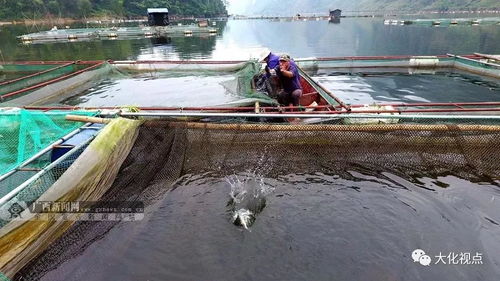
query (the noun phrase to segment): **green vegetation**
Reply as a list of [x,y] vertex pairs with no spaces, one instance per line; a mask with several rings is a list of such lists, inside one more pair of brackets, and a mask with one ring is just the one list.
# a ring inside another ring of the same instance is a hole
[[25,19],[41,18],[45,17],[78,18],[82,18],[107,15],[111,16],[122,17],[145,16],[147,8],[168,8],[170,13],[175,15],[196,16],[207,17],[227,14],[223,0],[0,0],[0,20]]

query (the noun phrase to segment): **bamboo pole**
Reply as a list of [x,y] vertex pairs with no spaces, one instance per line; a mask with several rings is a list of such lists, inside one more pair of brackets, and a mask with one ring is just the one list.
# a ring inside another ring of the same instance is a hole
[[264,124],[224,124],[210,123],[188,122],[169,122],[167,126],[175,128],[203,129],[220,130],[258,131],[334,131],[357,132],[379,132],[402,131],[464,131],[487,132],[500,132],[500,125],[431,125],[409,124],[391,124],[369,125],[333,125],[329,124],[319,125],[286,125]]
[[88,123],[93,123],[106,124],[112,121],[112,119],[108,118],[102,118],[85,116],[73,115],[66,115],[65,119],[69,121],[83,122]]

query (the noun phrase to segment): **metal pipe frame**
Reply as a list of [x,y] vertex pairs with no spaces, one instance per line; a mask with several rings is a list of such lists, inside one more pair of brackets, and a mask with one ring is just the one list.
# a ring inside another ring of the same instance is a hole
[[63,64],[56,67],[29,75],[21,77],[16,79],[10,80],[0,83],[0,86],[2,86],[10,84],[26,79],[41,75],[61,68],[75,64],[75,62],[71,62],[69,63]]
[[4,180],[14,173],[19,169],[24,167],[28,165],[37,159],[44,154],[51,150],[52,150],[53,146],[58,145],[72,137],[80,132],[84,129],[91,125],[93,123],[86,123],[81,127],[77,129],[64,136],[48,146],[40,151],[39,152],[23,162],[17,167],[14,169],[0,176],[0,182]]
[[0,199],[0,207],[7,202],[15,196],[30,184],[37,180],[41,177],[47,172],[66,159],[76,151],[91,142],[95,137],[95,135],[79,145],[74,147],[64,155],[56,160],[26,181],[11,191]]
[[[387,110],[356,111],[355,109],[365,107],[365,105],[358,104],[356,105],[350,105],[351,113],[394,113],[445,112],[470,112],[493,111],[500,111],[500,102],[465,102],[463,103],[403,103],[393,104],[389,103],[373,104],[376,106],[391,106],[395,108],[403,107],[407,108],[418,107],[424,107],[424,109],[417,109],[405,110],[401,109]],[[250,107],[245,107],[138,107],[139,110],[148,111],[197,111],[201,112],[208,111],[253,111],[256,107]],[[296,106],[274,107],[260,107],[261,110],[277,112],[279,109],[286,110],[315,109],[331,109],[336,111],[327,112],[329,114],[342,114],[347,112],[341,110],[342,106],[321,105],[319,106]],[[121,107],[89,107],[41,106],[25,106],[24,109],[45,111],[52,110],[119,110]],[[455,107],[453,108],[435,108],[427,109],[430,107]],[[314,112],[313,114],[320,113],[326,114],[326,112]],[[463,107],[478,106],[474,108],[465,108]],[[485,106],[493,106],[489,108]]]
[[39,88],[43,87],[48,85],[77,75],[84,72],[98,67],[107,62],[105,61],[100,61],[102,62],[93,65],[81,70],[77,71],[71,73],[51,80],[34,85],[20,90],[5,94],[0,96],[0,100],[17,95]]
[[124,112],[117,115],[124,117],[231,117],[254,118],[359,118],[382,119],[406,119],[423,120],[427,119],[446,120],[500,120],[500,115],[388,115],[366,114],[347,113],[342,115],[324,114],[298,113],[214,113],[192,112],[140,112],[134,113]]

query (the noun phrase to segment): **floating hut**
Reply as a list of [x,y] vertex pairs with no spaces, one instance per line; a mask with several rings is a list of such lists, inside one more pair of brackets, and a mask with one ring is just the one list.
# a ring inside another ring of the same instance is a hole
[[341,11],[340,9],[336,9],[334,10],[330,10],[329,13],[329,22],[334,23],[340,23]]
[[341,16],[341,12],[343,12],[339,9],[334,9],[336,10],[331,10],[329,11],[330,19],[339,19]]
[[148,17],[148,24],[151,26],[167,26],[171,23],[169,23],[168,9],[166,8],[149,8],[147,9]]

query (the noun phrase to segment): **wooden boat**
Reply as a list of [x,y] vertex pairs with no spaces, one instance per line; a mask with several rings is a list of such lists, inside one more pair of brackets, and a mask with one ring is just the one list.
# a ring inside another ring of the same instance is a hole
[[[298,67],[300,78],[300,83],[302,90],[302,94],[299,101],[299,108],[304,108],[308,111],[329,111],[334,110],[339,107],[344,108],[348,111],[348,108],[341,100],[336,97],[329,91],[323,87],[315,81],[304,71],[299,67]],[[298,111],[290,106],[282,104],[284,111]],[[272,106],[270,103],[268,106]]]

